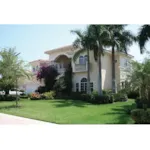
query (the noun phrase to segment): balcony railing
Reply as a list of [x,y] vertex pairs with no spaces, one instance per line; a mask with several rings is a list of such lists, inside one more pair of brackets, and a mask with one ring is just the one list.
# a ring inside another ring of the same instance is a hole
[[87,70],[87,64],[75,64],[74,67],[74,72],[86,72]]

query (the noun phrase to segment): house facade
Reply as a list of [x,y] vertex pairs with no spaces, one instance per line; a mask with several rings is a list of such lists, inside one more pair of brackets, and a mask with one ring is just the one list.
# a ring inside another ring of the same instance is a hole
[[[56,68],[60,75],[62,75],[65,71],[69,63],[71,63],[72,67],[73,75],[73,79],[72,81],[73,87],[72,91],[86,91],[87,89],[87,52],[81,53],[79,57],[75,61],[72,59],[74,55],[78,50],[79,49],[75,49],[72,45],[66,46],[46,51],[45,54],[47,54],[49,58],[48,60],[38,60],[30,62],[32,69],[34,85],[33,82],[29,82],[31,83],[25,86],[28,92],[32,92],[36,90],[38,86],[42,86],[43,84],[36,80],[36,75],[40,67],[44,65],[52,65]],[[122,53],[116,52],[115,58],[116,74],[116,78],[117,90],[118,90],[125,86],[125,82],[127,78],[128,73],[129,73],[131,68],[130,61],[132,60],[133,56]],[[112,89],[112,64],[111,51],[107,50],[106,50],[104,54],[104,56],[102,56],[102,89],[106,89],[108,90]],[[92,92],[93,90],[97,91],[99,86],[98,83],[98,65],[97,61],[95,61],[93,53],[93,51],[90,51],[90,76],[91,88]]]
[[[87,89],[87,53],[86,51],[79,56],[74,62],[73,59],[72,59],[74,55],[78,50],[79,49],[75,49],[72,45],[68,45],[70,46],[67,46],[51,50],[45,52],[49,57],[49,64],[51,65],[55,65],[55,66],[60,74],[64,72],[68,64],[71,63],[73,72],[73,82],[72,80],[73,86],[73,91],[86,91]],[[134,56],[123,54],[125,53],[120,53],[116,52],[115,61],[116,61],[115,66],[116,64],[116,78],[117,88],[118,90],[125,86],[125,82],[128,74],[130,71],[131,67],[130,62],[133,57]],[[102,56],[102,89],[112,89],[112,64],[111,51],[107,50],[106,49],[104,56]],[[93,51],[90,51],[90,76],[91,86],[91,90],[98,90],[98,65],[97,61],[95,61],[93,53]]]

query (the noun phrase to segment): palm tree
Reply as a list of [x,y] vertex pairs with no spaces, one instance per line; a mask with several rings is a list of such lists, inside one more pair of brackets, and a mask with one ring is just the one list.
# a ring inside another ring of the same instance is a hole
[[82,52],[88,51],[87,52],[87,93],[90,94],[91,94],[90,79],[90,53],[89,55],[90,47],[91,39],[89,33],[89,27],[87,27],[87,29],[83,32],[79,30],[75,30],[71,31],[71,33],[75,33],[77,35],[77,39],[74,41],[73,45],[75,48],[79,48],[79,49],[75,54],[73,58],[74,61],[76,61],[76,60]]
[[101,70],[102,66],[101,61],[101,56],[104,55],[104,49],[103,47],[105,42],[108,37],[107,27],[106,29],[105,26],[106,25],[90,25],[89,27],[91,39],[92,39],[91,46],[92,51],[93,49],[95,59],[98,63],[98,93],[99,95],[103,95],[102,90],[102,75]]
[[117,93],[116,79],[115,72],[116,72],[115,69],[115,51],[117,50],[119,52],[125,52],[127,55],[128,47],[132,45],[133,41],[136,40],[136,39],[131,32],[124,29],[125,25],[107,25],[106,27],[109,33],[109,37],[106,42],[106,46],[111,46],[112,52],[112,89],[113,93]]
[[129,79],[131,83],[132,87],[132,90],[139,90],[139,94],[141,99],[144,100],[150,100],[150,59],[145,59],[143,63],[136,62],[136,61],[132,63],[132,71],[130,75],[129,74]]
[[146,43],[150,38],[150,25],[144,25],[140,28],[138,36],[138,41],[140,49],[141,55],[143,53],[145,48],[144,48]]

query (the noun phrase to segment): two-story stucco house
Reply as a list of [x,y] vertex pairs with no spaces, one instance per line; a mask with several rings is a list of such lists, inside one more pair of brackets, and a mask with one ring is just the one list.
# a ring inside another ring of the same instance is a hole
[[[75,63],[72,59],[73,56],[77,50],[78,49],[74,49],[72,45],[71,45],[63,47],[47,51],[44,53],[49,55],[49,58],[50,64],[55,64],[55,65],[58,70],[58,72],[63,73],[67,64],[71,62],[73,71],[73,91],[86,91],[87,87],[87,56],[86,52],[81,54]],[[124,54],[125,53],[116,53],[116,76],[117,88],[120,89],[122,85],[123,87],[127,76],[128,72],[130,69],[130,63],[129,63],[133,56]],[[111,89],[112,87],[112,72],[111,51],[107,50],[102,58],[102,88],[105,89]],[[91,85],[91,89],[93,90],[97,90],[98,88],[98,65],[94,58],[93,51],[90,51],[90,71]]]
[[[45,61],[43,60],[39,60],[31,62],[30,63],[32,67],[32,71],[35,75],[42,63],[43,63],[47,65],[54,65],[60,74],[64,74],[65,70],[69,63],[71,63],[73,72],[73,79],[72,84],[73,82],[73,87],[72,91],[86,91],[87,89],[87,56],[86,51],[80,55],[76,61],[74,62],[72,58],[73,58],[74,54],[79,50],[76,49],[71,45],[67,46],[66,46],[46,51],[45,54],[49,55],[49,60]],[[117,87],[118,91],[121,87],[125,86],[125,82],[127,75],[130,70],[130,63],[129,63],[133,57],[134,56],[123,54],[125,53],[120,53],[116,52],[116,79]],[[111,51],[107,50],[106,49],[104,56],[102,56],[102,89],[111,89],[112,87],[112,72]],[[95,60],[94,58],[93,51],[90,51],[90,72],[91,86],[91,90],[98,90],[98,64]],[[32,91],[36,89],[39,85],[38,81],[37,80],[34,86],[34,89],[32,86]]]

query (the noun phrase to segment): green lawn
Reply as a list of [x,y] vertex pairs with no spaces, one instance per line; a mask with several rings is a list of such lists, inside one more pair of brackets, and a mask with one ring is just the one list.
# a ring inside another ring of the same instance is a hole
[[21,116],[34,119],[63,124],[128,124],[133,123],[133,122],[130,116],[125,112],[125,108],[127,108],[131,106],[134,102],[133,100],[129,100],[128,102],[119,102],[111,104],[95,105],[89,104],[84,102],[78,101],[66,100],[68,101],[62,100],[35,100],[37,101],[32,100],[28,100],[24,99],[25,100],[20,100],[19,105],[22,106],[18,108],[14,108],[15,102],[0,102],[0,112],[14,115],[19,116]]

